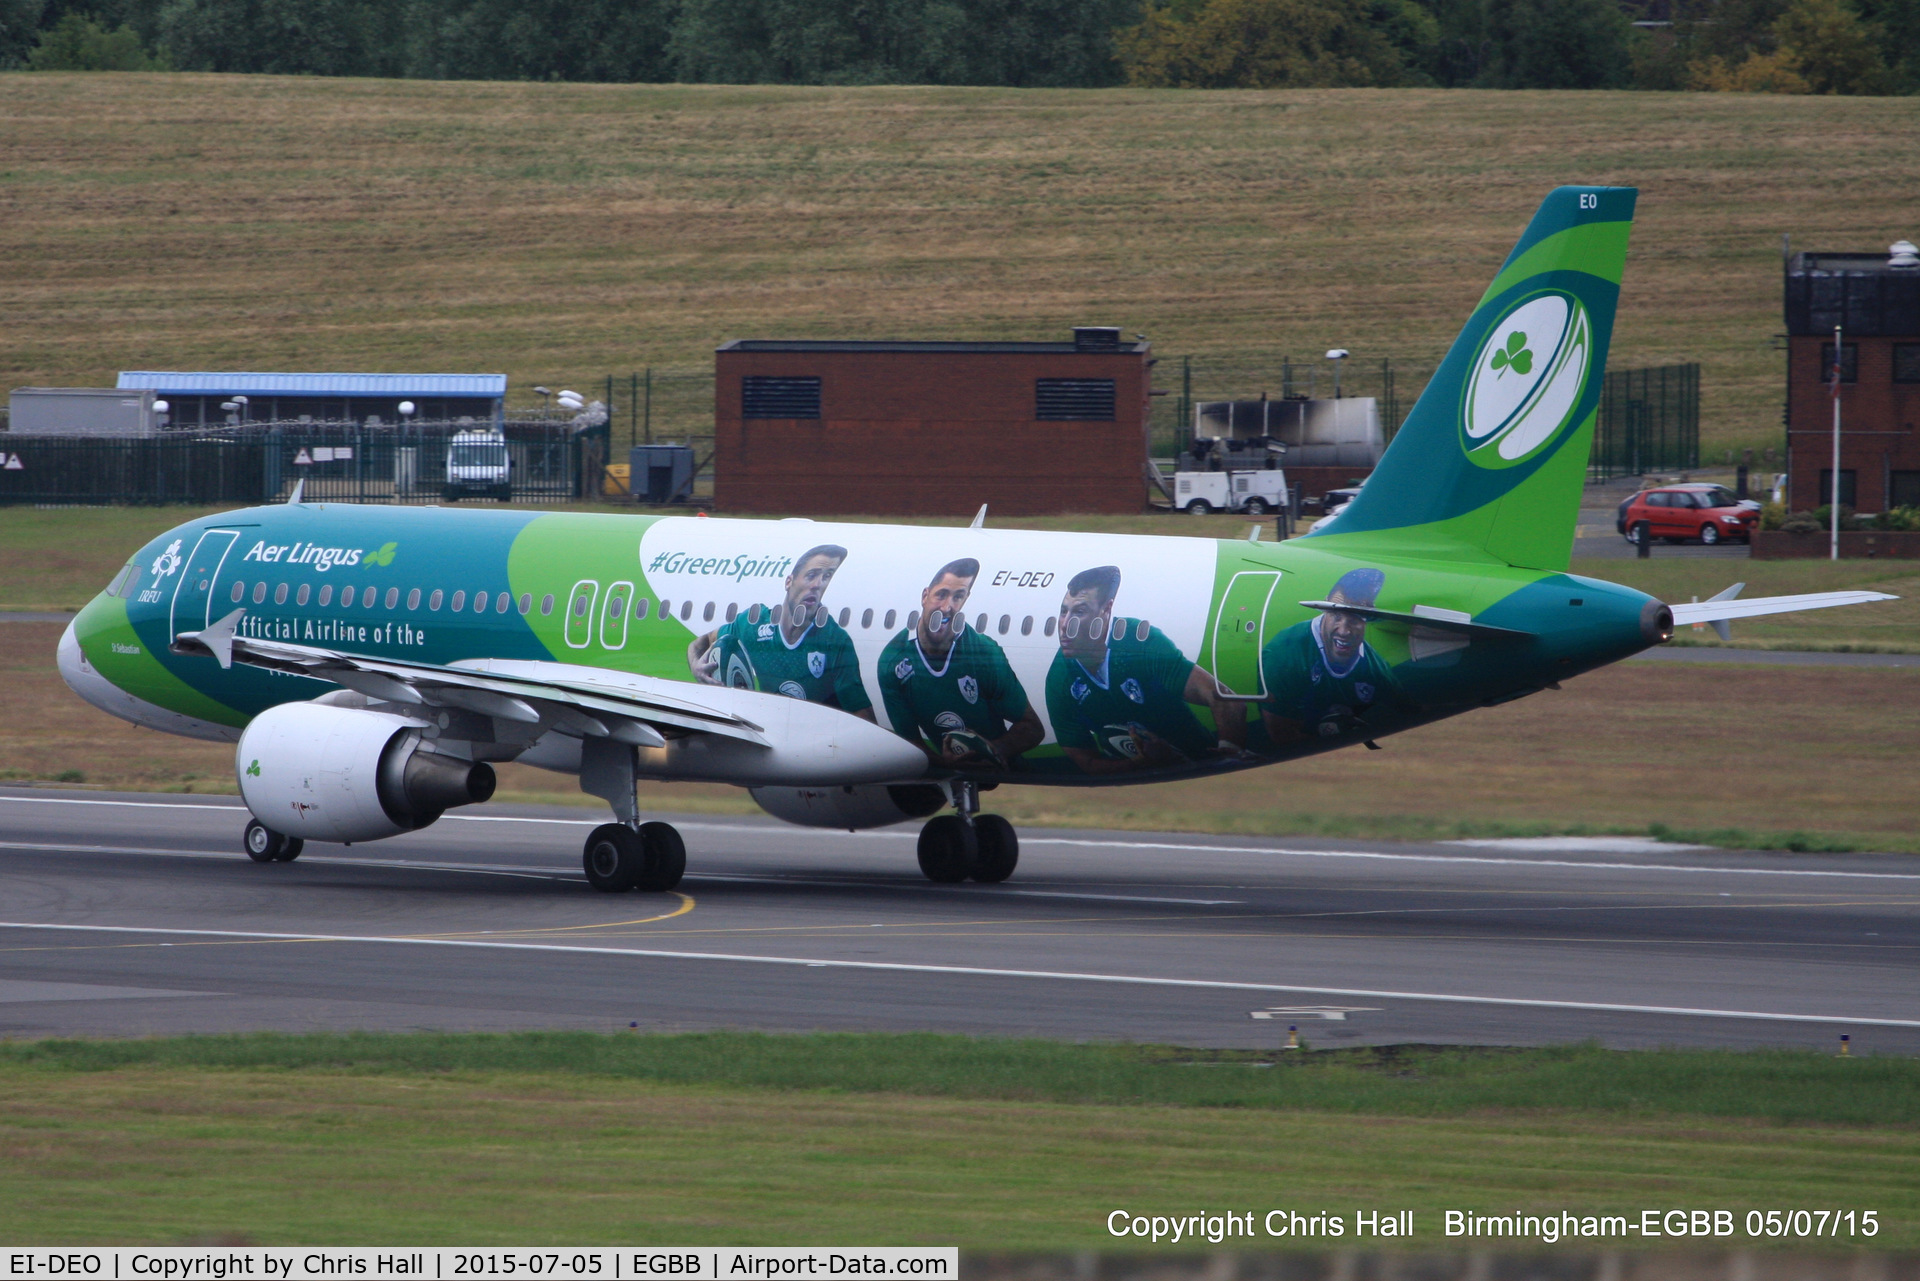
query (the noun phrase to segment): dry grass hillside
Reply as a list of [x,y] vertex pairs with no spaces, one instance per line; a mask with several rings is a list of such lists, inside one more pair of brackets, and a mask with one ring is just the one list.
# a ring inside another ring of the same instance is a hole
[[[1202,392],[1257,391],[1284,351],[1299,357],[1335,344],[1421,366],[1434,361],[1546,188],[1570,181],[1635,184],[1643,190],[1614,363],[1704,362],[1708,448],[1777,444],[1779,243],[1870,249],[1914,231],[1913,174],[1920,169],[1920,99],[1445,91],[1206,92],[772,88],[403,82],[189,75],[0,75],[0,375],[9,384],[96,384],[123,367],[503,370],[519,389],[645,367],[706,370],[714,344],[739,335],[1052,337],[1072,323],[1113,323],[1150,334],[1161,352],[1241,365]],[[668,427],[711,415],[696,389],[663,406]]]

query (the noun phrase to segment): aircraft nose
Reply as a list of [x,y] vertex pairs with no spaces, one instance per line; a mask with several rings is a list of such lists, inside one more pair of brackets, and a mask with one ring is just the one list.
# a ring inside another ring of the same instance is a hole
[[57,652],[57,667],[65,683],[77,693],[81,692],[81,684],[93,673],[80,646],[76,631],[77,619],[69,622],[59,642]]

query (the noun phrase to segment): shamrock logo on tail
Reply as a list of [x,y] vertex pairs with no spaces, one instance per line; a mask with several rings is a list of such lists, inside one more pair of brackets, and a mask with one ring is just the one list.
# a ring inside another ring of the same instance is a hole
[[260,764],[256,757],[250,764],[245,772],[247,776],[254,777],[261,777],[261,771]]
[[1533,353],[1527,348],[1527,337],[1524,332],[1516,330],[1508,334],[1504,349],[1496,349],[1490,364],[1497,371],[1496,377],[1502,376],[1509,369],[1523,376],[1530,373],[1533,361]]

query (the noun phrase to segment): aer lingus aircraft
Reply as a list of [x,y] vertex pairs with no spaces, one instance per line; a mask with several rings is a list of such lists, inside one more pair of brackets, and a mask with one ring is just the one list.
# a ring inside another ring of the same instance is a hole
[[979,794],[1001,784],[1098,785],[1191,777],[1365,744],[1410,727],[1522,697],[1666,641],[1683,625],[1887,598],[1863,591],[1675,605],[1567,570],[1636,194],[1627,188],[1565,187],[1547,196],[1363,490],[1329,527],[1284,543],[831,523],[287,503],[190,521],[146,545],[68,627],[58,654],[63,677],[86,701],[144,727],[233,742],[252,858],[288,861],[310,840],[352,843],[403,834],[493,793],[493,761],[519,761],[572,774],[616,816],[586,840],[585,875],[599,890],[670,890],[686,866],[679,833],[636,812],[637,778],[742,784],[768,812],[795,823],[860,829],[924,818],[918,862],[931,880],[1001,882],[1015,870],[1018,839],[1005,819],[977,812]]

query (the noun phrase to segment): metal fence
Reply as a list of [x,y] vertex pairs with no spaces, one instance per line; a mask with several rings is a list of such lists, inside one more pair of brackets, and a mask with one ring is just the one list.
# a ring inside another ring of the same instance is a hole
[[1691,470],[1699,468],[1699,364],[1678,365],[1606,372],[1589,466],[1590,481],[1658,472]]
[[[440,503],[456,496],[448,487],[448,453],[456,433],[475,430],[471,424],[426,422],[385,428],[346,423],[280,423],[212,431],[198,429],[150,438],[0,437],[0,504],[184,503],[215,505],[282,502],[302,480],[306,500],[366,503]],[[566,502],[599,497],[609,448],[605,426],[582,430],[568,421],[509,420],[503,425],[509,463],[504,497],[515,502]]]

